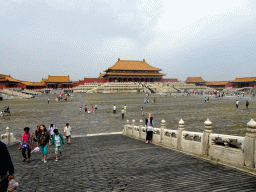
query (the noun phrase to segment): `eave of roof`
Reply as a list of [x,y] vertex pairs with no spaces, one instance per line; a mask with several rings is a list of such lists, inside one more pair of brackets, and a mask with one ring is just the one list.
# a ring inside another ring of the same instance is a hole
[[116,75],[129,76],[164,76],[167,74],[159,73],[121,73],[113,72],[109,72],[105,74],[104,77],[107,76],[112,75],[112,76]]

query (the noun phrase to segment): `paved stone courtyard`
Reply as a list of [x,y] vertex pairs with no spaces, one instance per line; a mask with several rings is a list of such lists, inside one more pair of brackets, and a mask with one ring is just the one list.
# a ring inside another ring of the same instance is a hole
[[41,160],[41,153],[36,153],[32,154],[31,163],[22,162],[21,151],[17,150],[18,145],[11,146],[9,148],[15,167],[15,179],[19,182],[20,186],[18,191],[30,192],[39,191],[119,191],[218,191],[255,191],[256,187],[255,180],[255,176],[224,166],[213,164],[184,154],[179,152],[166,149],[153,145],[149,145],[142,142],[123,135],[111,135],[107,136],[99,136],[79,138],[72,139],[72,145],[64,145],[63,155],[59,161],[55,163],[54,148],[49,148],[48,162],[45,165]]
[[[215,98],[209,95],[211,102],[204,104],[204,96],[177,96],[175,100],[173,95],[167,97],[154,94],[150,95],[148,104],[144,104],[144,98],[146,97],[144,93],[138,94],[76,94],[71,103],[69,96],[68,102],[63,101],[58,103],[54,101],[57,95],[51,94],[43,94],[33,99],[13,100],[6,100],[0,101],[0,109],[3,110],[4,106],[10,106],[12,116],[8,117],[0,117],[0,133],[5,132],[5,128],[9,126],[11,131],[18,137],[26,125],[33,130],[40,124],[44,124],[48,127],[51,123],[56,124],[62,132],[67,121],[73,129],[73,133],[77,135],[94,133],[117,132],[122,131],[127,118],[131,122],[134,118],[136,121],[136,125],[139,125],[139,120],[145,118],[151,111],[154,118],[155,127],[160,127],[162,118],[166,120],[166,127],[169,129],[177,129],[178,121],[182,118],[185,122],[185,130],[202,132],[204,129],[204,121],[209,117],[213,124],[213,133],[218,133],[244,136],[246,132],[246,124],[251,118],[256,119],[256,100],[250,100],[250,96],[240,99],[239,109],[235,108],[235,103],[236,97]],[[90,107],[96,104],[98,105],[98,114],[85,114],[83,109],[83,114],[79,114],[79,107],[84,107],[85,103]],[[121,108],[126,104],[127,106],[127,112],[123,121],[121,118]],[[117,107],[117,114],[113,115],[113,107],[114,103]],[[246,109],[245,104],[246,100],[250,101],[249,109]],[[143,107],[145,115],[144,118],[141,114],[141,107]],[[156,97],[156,103],[152,104],[151,100]],[[47,104],[47,98],[50,98],[50,104]]]
[[[64,153],[59,162],[55,162],[53,147],[49,149],[49,157],[47,165],[42,163],[40,153],[34,153],[30,164],[22,162],[23,158],[17,144],[9,147],[10,152],[15,166],[15,178],[20,184],[19,191],[129,191],[255,191],[255,176],[225,166],[217,165],[174,151],[166,149],[153,145],[147,145],[143,142],[121,135],[111,135],[107,136],[101,136],[73,138],[71,145],[64,145]],[[55,103],[56,94],[44,94],[31,100],[5,100],[0,102],[0,107],[10,106],[13,116],[0,118],[0,133],[4,133],[7,125],[18,139],[26,125],[30,127],[33,133],[37,125],[44,123],[47,127],[52,123],[56,124],[61,133],[67,122],[72,126],[74,135],[84,135],[94,133],[122,132],[126,119],[135,119],[138,126],[140,119],[146,118],[141,115],[141,107],[144,107],[145,114],[152,111],[156,128],[160,126],[161,119],[166,119],[166,128],[177,129],[178,122],[182,117],[185,122],[185,130],[196,131],[204,131],[203,123],[208,116],[213,123],[212,132],[245,136],[246,124],[251,118],[255,119],[256,104],[254,100],[250,100],[249,110],[245,108],[245,101],[250,98],[240,99],[239,109],[235,109],[235,97],[217,98],[210,97],[210,102],[205,104],[202,96],[178,97],[168,96],[150,95],[149,99],[156,97],[157,103],[142,104],[146,94],[75,94],[73,101]],[[90,107],[97,104],[99,109],[97,114],[79,114],[79,108],[86,104]],[[127,103],[127,113],[122,121],[120,110]],[[117,105],[117,115],[113,114],[113,104]],[[46,104],[49,97],[51,104]]]

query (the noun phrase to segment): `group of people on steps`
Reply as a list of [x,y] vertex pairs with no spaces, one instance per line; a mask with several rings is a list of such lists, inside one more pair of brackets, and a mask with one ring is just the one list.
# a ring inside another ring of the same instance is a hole
[[42,162],[47,163],[48,146],[54,146],[55,152],[55,157],[56,157],[55,161],[58,161],[58,157],[59,153],[61,156],[62,148],[62,147],[65,142],[64,136],[65,137],[66,137],[67,144],[70,144],[72,132],[68,122],[66,125],[64,129],[64,135],[58,131],[57,127],[53,124],[49,125],[48,131],[45,126],[46,125],[38,125],[36,130],[34,134],[30,133],[30,128],[25,126],[23,135],[22,135],[20,144],[19,149],[21,149],[23,157],[24,157],[23,162],[27,161],[29,164],[30,162],[31,153],[33,149],[33,143],[36,142],[36,146],[41,148],[42,154],[43,155]]

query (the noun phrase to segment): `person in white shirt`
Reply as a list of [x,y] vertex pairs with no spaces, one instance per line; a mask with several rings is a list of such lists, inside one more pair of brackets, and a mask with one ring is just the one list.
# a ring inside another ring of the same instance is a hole
[[62,134],[58,132],[58,129],[55,129],[54,132],[53,139],[51,141],[50,146],[54,145],[55,149],[55,153],[56,159],[55,161],[58,161],[58,154],[59,152],[61,156],[62,148],[62,147],[65,142]]
[[238,108],[239,101],[237,99],[236,102],[236,107]]
[[113,113],[116,114],[116,106],[114,104],[113,109]]
[[66,127],[64,129],[64,136],[66,137],[67,143],[68,144],[70,144],[71,138],[72,133],[71,128],[69,125],[69,123],[66,123]]
[[48,129],[49,132],[51,136],[51,141],[52,139],[54,134],[54,130],[58,128],[53,124],[51,124]]
[[123,120],[124,118],[124,114],[125,112],[123,107],[121,111],[122,117]]
[[1,118],[3,115],[3,111],[1,111],[0,114]]
[[95,111],[95,115],[97,112],[97,104],[95,104],[95,109],[94,107]]

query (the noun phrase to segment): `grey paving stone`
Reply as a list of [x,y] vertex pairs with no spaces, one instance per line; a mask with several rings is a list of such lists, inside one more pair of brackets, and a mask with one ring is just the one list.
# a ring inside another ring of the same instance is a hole
[[41,162],[41,153],[33,153],[30,164],[22,162],[21,151],[17,150],[17,145],[10,146],[9,150],[13,160],[15,168],[15,179],[19,182],[20,186],[17,191],[115,191],[215,191],[246,191],[255,190],[256,186],[255,181],[255,176],[224,166],[213,164],[175,151],[164,149],[160,147],[152,145],[148,145],[143,142],[121,135],[111,135],[107,136],[102,136],[78,138],[72,140],[72,145],[65,145],[61,161],[55,162],[54,152],[54,148],[49,148],[48,162],[45,164]]

